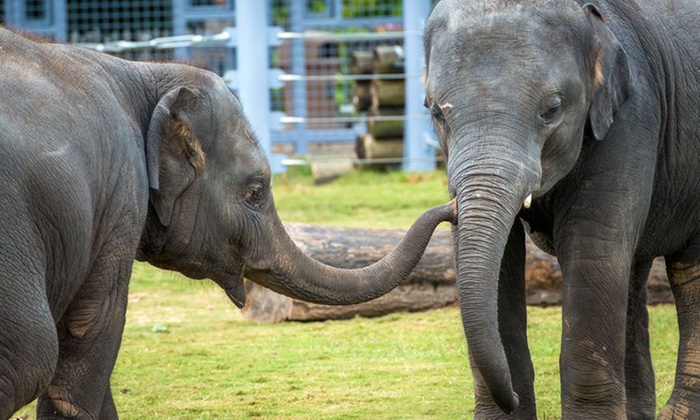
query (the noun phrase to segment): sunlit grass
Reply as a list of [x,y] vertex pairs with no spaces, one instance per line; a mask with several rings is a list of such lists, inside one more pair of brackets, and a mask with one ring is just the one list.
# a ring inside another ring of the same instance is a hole
[[[399,313],[378,318],[316,323],[259,324],[247,321],[214,284],[208,281],[195,281],[142,264],[134,265],[126,329],[111,386],[122,419],[450,419],[473,417],[473,394],[465,342],[457,308],[453,307],[421,313]],[[439,171],[428,175],[353,173],[328,186],[313,187],[307,174],[297,172],[276,179],[274,188],[278,209],[283,220],[331,225],[406,228],[424,209],[447,201],[445,177]],[[560,308],[528,308],[530,344],[536,371],[536,389],[539,417],[546,420],[560,418],[559,373],[558,363],[561,326]],[[668,305],[651,308],[651,332],[659,406],[669,397],[673,381],[677,338],[674,308]],[[31,407],[17,413],[33,418]]]
[[408,227],[425,209],[449,202],[447,183],[444,171],[438,171],[421,174],[417,173],[395,172],[380,173],[366,170],[354,172],[343,177],[330,184],[314,186],[310,177],[300,169],[295,169],[288,174],[276,177],[273,189],[278,211],[283,221],[290,221],[338,226],[383,228]]

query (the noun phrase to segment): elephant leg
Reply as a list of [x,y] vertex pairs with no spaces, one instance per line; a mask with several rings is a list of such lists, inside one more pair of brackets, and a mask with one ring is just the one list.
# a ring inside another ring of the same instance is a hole
[[117,244],[113,247],[106,246],[96,261],[90,275],[62,318],[59,323],[59,360],[53,380],[45,392],[39,399],[37,410],[37,418],[55,418],[58,412],[59,417],[117,419],[117,413],[112,399],[109,383],[120,344],[124,325],[128,294],[128,283],[133,260],[125,257],[114,260],[124,246]]
[[7,419],[15,412],[36,398],[41,391],[49,384],[53,376],[58,358],[58,342],[55,325],[44,292],[41,287],[45,282],[43,276],[29,277],[4,268],[0,281],[0,419]]
[[115,418],[117,412],[113,397],[111,390],[111,386],[108,385],[107,392],[106,390],[99,419],[102,420],[107,420]]
[[656,410],[655,383],[654,372],[651,357],[649,335],[649,317],[647,307],[647,290],[646,286],[649,273],[653,260],[636,261],[633,265],[630,280],[627,313],[626,347],[625,356],[625,385],[627,400],[627,418],[631,420],[642,419],[654,419]]
[[660,414],[659,419],[679,419],[700,418],[700,262],[686,263],[674,258],[667,258],[667,271],[676,305],[679,330],[679,346],[674,387],[670,398]]
[[[625,344],[628,286],[631,263],[630,253],[613,240],[621,234],[598,234],[594,236],[576,232],[576,236],[556,247],[563,274],[563,311],[562,344],[560,359],[562,411],[563,417],[569,419],[626,419],[625,366]],[[586,243],[576,243],[584,238]]]
[[517,219],[510,234],[501,265],[498,296],[499,330],[511,373],[514,389],[519,397],[520,404],[517,410],[511,415],[506,415],[492,400],[478,369],[472,369],[476,400],[475,413],[475,418],[480,419],[514,418],[519,419],[536,419],[536,408],[534,390],[534,371],[530,355],[527,338],[527,321],[525,287],[525,240],[523,227]]

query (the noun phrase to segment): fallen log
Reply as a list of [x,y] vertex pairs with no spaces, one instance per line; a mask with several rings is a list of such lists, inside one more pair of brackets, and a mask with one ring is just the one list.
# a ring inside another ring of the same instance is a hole
[[[422,259],[408,278],[394,290],[381,298],[358,305],[342,306],[319,305],[298,301],[278,294],[246,280],[248,296],[243,312],[247,319],[265,322],[296,321],[315,321],[331,319],[345,319],[357,316],[374,317],[398,311],[420,311],[452,305],[457,302],[452,235],[448,229],[436,230]],[[391,250],[406,233],[400,229],[372,229],[325,227],[287,222],[285,227],[294,241],[307,254],[324,263],[343,268],[360,268],[377,261]],[[528,240],[526,263],[526,295],[528,304],[543,306],[561,304],[562,277],[556,258],[543,252]],[[648,284],[649,304],[673,302],[661,258],[654,262]]]
[[319,162],[312,162],[311,167],[312,177],[314,185],[320,185],[329,183],[341,176],[355,170],[354,164],[352,160],[346,160],[348,161]]
[[376,159],[399,158],[403,156],[403,139],[383,139],[379,141],[370,134],[364,134],[357,137],[356,140],[355,150],[358,158],[370,160]]

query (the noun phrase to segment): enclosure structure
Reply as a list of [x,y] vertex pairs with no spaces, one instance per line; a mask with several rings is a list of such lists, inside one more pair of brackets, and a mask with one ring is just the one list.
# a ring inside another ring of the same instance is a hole
[[[133,60],[181,60],[208,68],[225,78],[238,94],[274,166],[279,170],[279,161],[271,152],[280,149],[299,156],[307,155],[311,143],[352,143],[367,130],[368,121],[385,120],[404,122],[404,168],[414,170],[432,169],[435,165],[435,150],[427,112],[422,109],[422,88],[419,80],[423,71],[422,26],[435,0],[154,0],[132,1],[95,0],[0,0],[0,19],[5,25],[22,29],[61,42],[75,43]],[[405,112],[399,115],[376,115],[356,110],[352,105],[353,83],[367,76],[350,74],[353,53],[372,50],[378,46],[397,46],[402,48],[405,85]]]

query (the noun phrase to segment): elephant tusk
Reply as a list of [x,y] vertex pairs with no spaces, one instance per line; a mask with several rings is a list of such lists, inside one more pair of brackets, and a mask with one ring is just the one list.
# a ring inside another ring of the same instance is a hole
[[529,209],[531,205],[532,201],[532,193],[525,198],[525,199],[523,203],[523,207],[526,209]]

